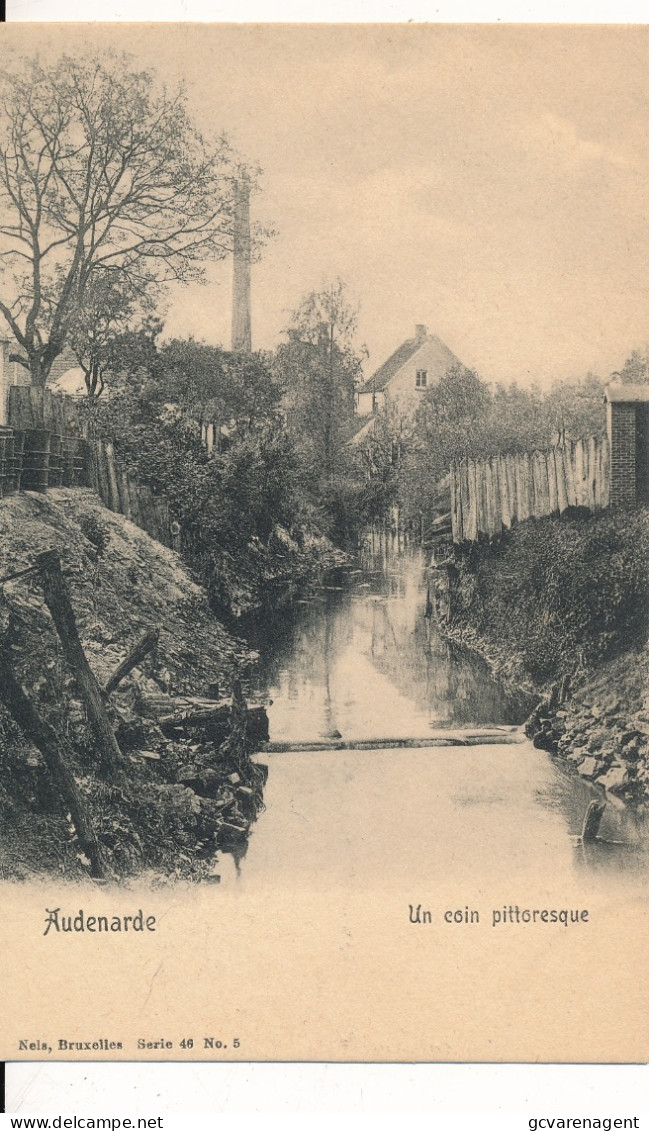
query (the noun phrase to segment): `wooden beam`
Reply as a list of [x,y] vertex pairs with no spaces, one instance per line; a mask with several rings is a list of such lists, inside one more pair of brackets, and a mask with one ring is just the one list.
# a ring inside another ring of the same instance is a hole
[[63,802],[70,815],[76,831],[80,847],[90,862],[91,876],[104,879],[109,873],[84,800],[79,790],[71,768],[72,749],[50,724],[41,719],[36,709],[19,684],[12,671],[7,656],[3,655],[0,659],[0,697],[14,719],[29,740],[41,752]]
[[89,719],[98,745],[103,771],[113,775],[119,770],[122,760],[122,755],[105,708],[98,683],[89,665],[80,640],[72,607],[57,551],[49,550],[36,557],[35,564],[38,568],[44,592],[44,597],[53,619],[66,660],[73,671],[87,707]]
[[158,645],[160,629],[148,630],[136,643],[114,671],[104,686],[103,691],[103,696],[109,696],[134,667],[144,659]]
[[347,750],[418,749],[428,749],[459,746],[463,747],[500,744],[517,744],[524,741],[524,734],[517,728],[512,727],[502,731],[468,732],[457,731],[439,732],[423,737],[381,737],[362,739],[326,739],[314,741],[265,741],[254,747],[259,753],[313,752]]

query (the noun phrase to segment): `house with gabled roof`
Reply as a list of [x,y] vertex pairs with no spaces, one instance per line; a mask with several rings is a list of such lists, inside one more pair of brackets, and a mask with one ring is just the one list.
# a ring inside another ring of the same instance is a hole
[[391,409],[397,417],[413,416],[422,394],[441,379],[450,367],[461,363],[448,347],[435,335],[428,334],[426,326],[417,324],[414,337],[403,342],[385,362],[356,391],[356,412],[362,416],[374,413],[383,408]]

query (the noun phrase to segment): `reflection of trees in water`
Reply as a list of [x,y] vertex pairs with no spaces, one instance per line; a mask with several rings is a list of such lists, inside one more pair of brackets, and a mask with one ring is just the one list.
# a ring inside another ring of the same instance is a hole
[[519,723],[524,715],[524,708],[510,699],[492,678],[485,663],[478,657],[455,648],[445,642],[423,616],[424,600],[423,591],[419,602],[405,608],[386,600],[368,605],[368,612],[359,618],[366,638],[363,650],[380,673],[388,678],[404,697],[411,699],[419,708],[430,708],[434,721],[440,725]]
[[290,700],[296,700],[307,685],[323,687],[331,699],[331,676],[337,658],[342,650],[349,645],[353,631],[353,621],[344,614],[351,602],[351,594],[347,592],[328,593],[306,604],[297,604],[283,610],[283,616],[266,623],[262,640],[258,636],[254,642],[260,650],[260,660],[254,679],[254,687],[260,691],[270,687],[280,687]]
[[382,559],[383,568],[379,573],[376,556],[364,563],[372,568],[354,576],[349,587],[341,592],[324,592],[309,603],[284,607],[278,615],[266,617],[254,642],[262,653],[255,680],[255,690],[276,689],[274,695],[296,702],[317,688],[323,715],[313,721],[324,734],[337,730],[334,677],[341,654],[351,651],[370,660],[373,666],[407,699],[420,710],[428,711],[435,725],[519,723],[526,711],[507,697],[492,678],[485,663],[478,657],[449,646],[439,635],[434,624],[424,618],[423,558]]

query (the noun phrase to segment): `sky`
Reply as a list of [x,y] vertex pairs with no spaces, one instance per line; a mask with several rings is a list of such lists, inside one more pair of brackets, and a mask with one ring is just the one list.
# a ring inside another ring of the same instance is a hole
[[[550,382],[594,371],[605,377],[647,340],[649,109],[648,27],[448,25],[83,25],[4,25],[2,32],[19,50],[49,52],[119,45],[169,82],[186,80],[190,109],[204,133],[225,131],[243,156],[262,167],[261,191],[252,200],[253,219],[276,230],[252,271],[253,347],[274,348],[302,296],[340,276],[359,306],[358,342],[368,347],[367,375],[422,323],[488,381]],[[205,287],[193,286],[171,297],[166,333],[230,345],[231,263],[211,266]]]

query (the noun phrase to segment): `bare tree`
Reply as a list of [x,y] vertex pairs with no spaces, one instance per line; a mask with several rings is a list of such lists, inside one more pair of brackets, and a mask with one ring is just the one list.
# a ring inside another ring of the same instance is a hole
[[51,64],[28,58],[3,78],[0,106],[0,309],[19,347],[16,357],[30,372],[33,385],[43,385],[96,281],[112,277],[111,287],[132,302],[173,281],[185,282],[202,277],[204,262],[224,257],[231,249],[233,184],[242,170],[223,135],[208,143],[190,122],[182,89],[170,92],[145,71],[135,69],[129,57],[106,52],[101,58],[82,60],[65,56]]

